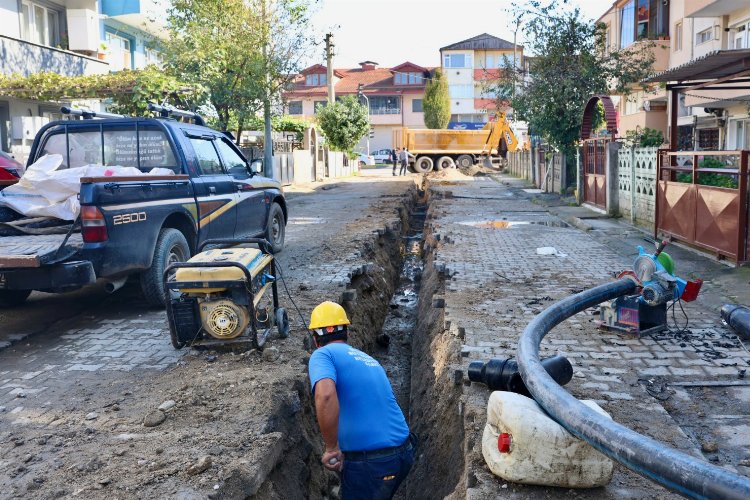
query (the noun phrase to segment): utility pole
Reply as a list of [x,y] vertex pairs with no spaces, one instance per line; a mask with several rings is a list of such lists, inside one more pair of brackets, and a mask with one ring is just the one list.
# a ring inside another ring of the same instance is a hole
[[262,50],[263,63],[265,67],[264,84],[265,82],[265,93],[263,102],[264,122],[264,151],[263,172],[266,177],[273,178],[274,169],[273,166],[273,144],[271,114],[271,87],[268,49],[270,33],[270,23],[267,15],[266,0],[262,1],[262,17],[264,25],[265,36],[263,41]]
[[335,102],[335,97],[333,73],[333,66],[332,62],[333,56],[333,46],[332,40],[333,36],[331,32],[325,35],[325,49],[326,53],[327,75],[328,103],[330,105]]

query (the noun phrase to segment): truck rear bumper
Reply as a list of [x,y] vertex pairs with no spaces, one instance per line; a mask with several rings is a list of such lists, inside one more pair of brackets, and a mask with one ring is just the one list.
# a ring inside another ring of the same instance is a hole
[[72,261],[59,264],[32,268],[0,269],[0,290],[37,290],[57,292],[75,289],[87,285],[92,284],[97,280],[91,261]]

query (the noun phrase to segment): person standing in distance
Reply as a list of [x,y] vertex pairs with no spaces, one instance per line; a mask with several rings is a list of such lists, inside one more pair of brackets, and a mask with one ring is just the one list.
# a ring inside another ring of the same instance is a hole
[[390,159],[392,163],[393,168],[392,171],[393,176],[397,176],[396,171],[398,163],[398,150],[396,149],[392,149],[390,153]]
[[325,445],[325,451],[321,460],[326,469],[341,472],[341,500],[369,500],[391,499],[413,464],[416,438],[411,433],[383,368],[377,361],[365,353],[347,344],[348,318],[342,305],[327,301],[318,305],[312,312],[309,325],[316,347],[309,361],[309,371],[318,422]]

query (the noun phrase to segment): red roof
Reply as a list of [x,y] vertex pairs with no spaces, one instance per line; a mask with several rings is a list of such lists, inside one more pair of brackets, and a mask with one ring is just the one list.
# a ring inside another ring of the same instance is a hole
[[[394,76],[395,72],[422,72],[427,78],[434,68],[421,67],[408,61],[393,68],[383,68],[365,69],[361,67],[355,68],[335,69],[334,73],[339,79],[335,85],[335,93],[339,95],[349,95],[358,93],[359,84],[363,84],[364,94],[387,94],[418,93],[424,91],[425,83],[413,85],[394,85]],[[305,70],[293,80],[290,90],[284,93],[284,97],[323,96],[327,94],[327,85],[311,86],[305,85],[305,75],[309,73],[317,73],[326,68],[319,64]]]

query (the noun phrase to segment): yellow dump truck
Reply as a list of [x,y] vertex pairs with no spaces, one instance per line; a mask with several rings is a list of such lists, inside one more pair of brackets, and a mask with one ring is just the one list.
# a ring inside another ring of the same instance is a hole
[[480,158],[505,157],[508,151],[513,152],[519,148],[519,142],[503,113],[499,113],[496,120],[488,123],[482,130],[415,129],[400,128],[393,130],[393,144],[396,149],[406,147],[413,156],[410,160],[409,169],[421,173],[457,166],[464,168],[471,166]]

